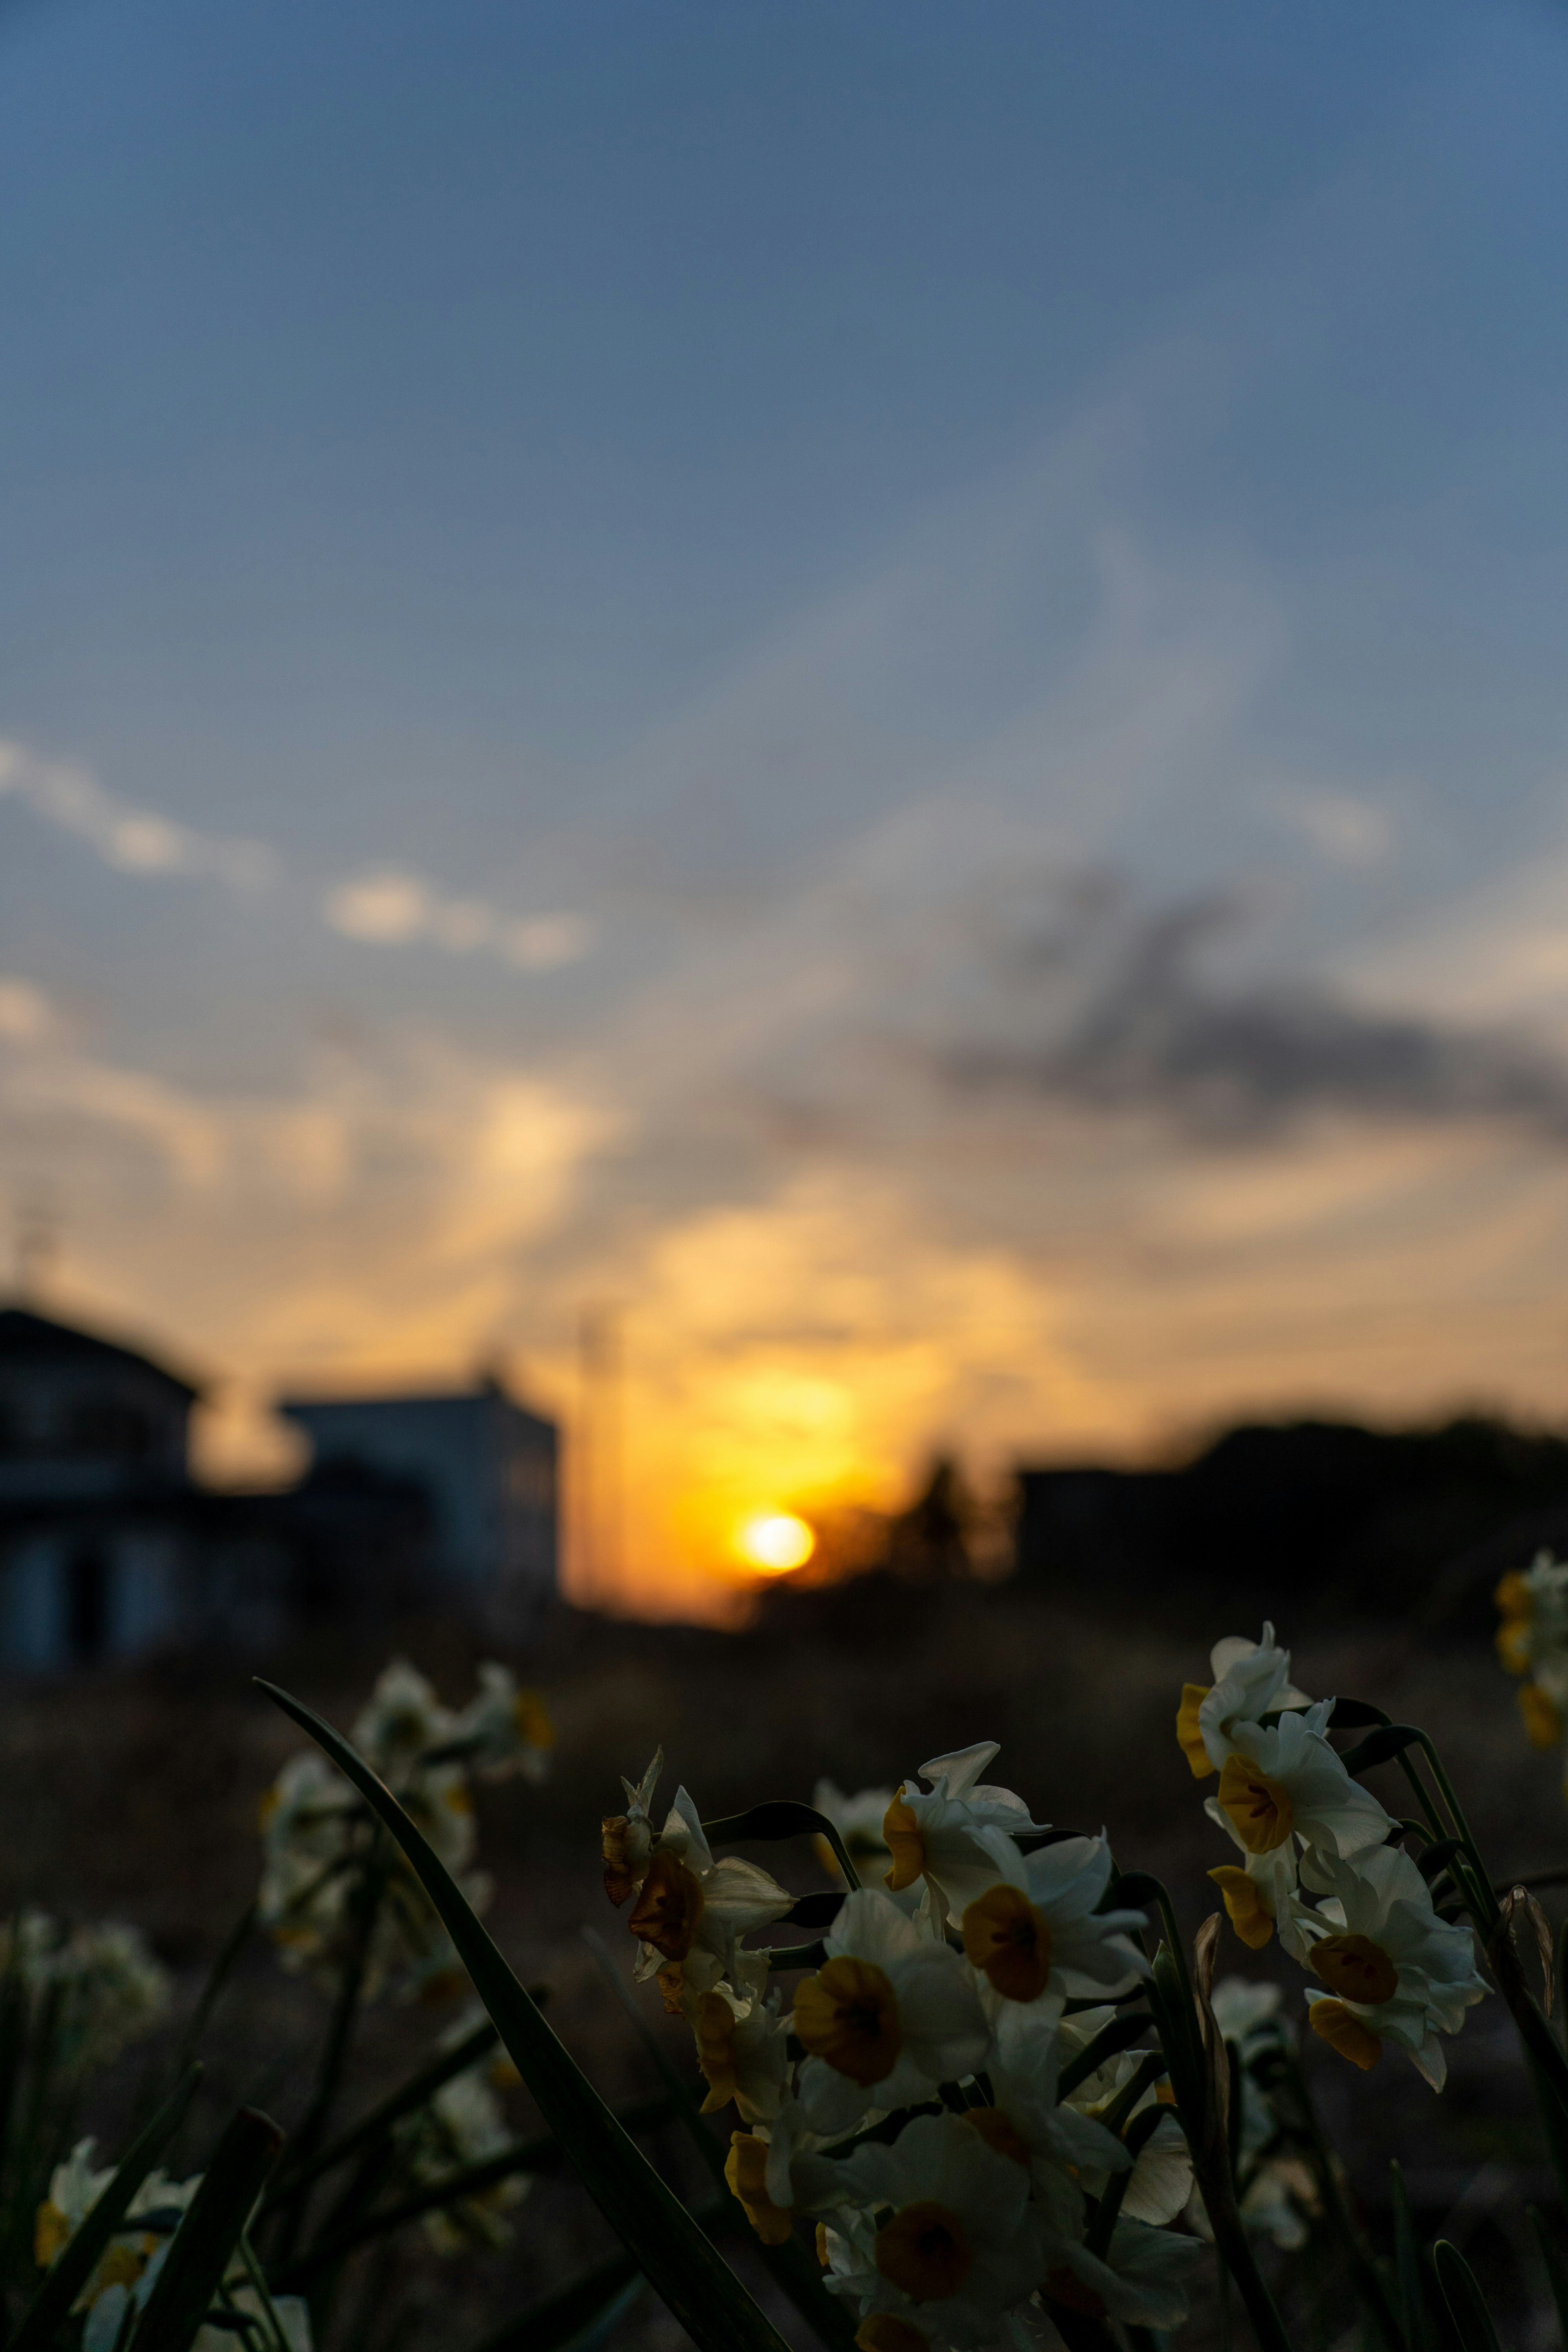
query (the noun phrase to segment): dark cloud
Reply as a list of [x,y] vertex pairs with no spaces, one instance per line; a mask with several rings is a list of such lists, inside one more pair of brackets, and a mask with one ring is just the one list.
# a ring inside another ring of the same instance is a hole
[[1315,1111],[1432,1120],[1504,1119],[1568,1137],[1568,1068],[1528,1040],[1501,1031],[1476,1032],[1364,1011],[1321,988],[1215,974],[1204,963],[1246,926],[1248,910],[1233,898],[1206,897],[1153,911],[1139,909],[1112,884],[1079,885],[1043,932],[1010,958],[1006,1034],[972,1038],[943,1056],[948,1076],[963,1086],[1024,1089],[1045,1097],[1112,1110],[1152,1110],[1215,1138],[1266,1133]]

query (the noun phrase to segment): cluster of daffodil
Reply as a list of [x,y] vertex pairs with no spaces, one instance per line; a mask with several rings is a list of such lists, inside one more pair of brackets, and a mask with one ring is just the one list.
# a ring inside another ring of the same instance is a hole
[[[157,2169],[146,2176],[131,2201],[122,2228],[112,2235],[72,2308],[81,2318],[80,2352],[114,2352],[144,2308],[203,2176],[175,2182]],[[47,2269],[115,2178],[115,2168],[93,2168],[94,2141],[86,2137],[51,2174],[48,2197],[36,2213],[34,2252],[38,2268]],[[236,2256],[227,2270],[216,2307],[222,2317],[198,2329],[191,2352],[231,2352],[236,2340],[268,2341],[262,2298],[242,2257]],[[280,2328],[287,2352],[312,2352],[309,2305],[296,2295],[268,2296],[265,2315]]]
[[1137,1941],[1141,1911],[1103,1906],[1114,1871],[1105,1837],[1051,1832],[1014,1792],[982,1780],[997,1748],[985,1743],[933,1759],[889,1797],[874,1836],[867,1801],[819,1790],[840,1820],[855,1808],[859,1853],[886,1849],[885,1886],[851,1886],[789,2001],[770,1987],[771,1953],[742,1945],[747,1933],[786,1917],[798,1899],[750,1860],[714,1853],[684,1788],[657,1827],[652,1809],[661,1755],[602,1827],[606,1893],[629,1911],[637,1979],[657,1979],[668,2007],[689,2021],[711,2113],[733,2104],[745,2128],[733,2133],[726,2177],[762,2240],[782,2243],[798,2214],[813,2217],[827,2289],[851,2306],[865,2352],[924,2352],[933,2339],[957,2346],[1034,2341],[1052,2306],[1163,2330],[1184,2316],[1186,2278],[1205,2253],[1201,2240],[1170,2226],[1188,2204],[1194,2176],[1179,2127],[1156,2091],[1163,2066],[1148,2053],[1119,2051],[1100,2066],[1074,2066],[1150,1969]]
[[[258,1915],[289,1968],[305,1970],[333,1990],[346,1967],[359,1967],[366,1998],[389,1983],[430,2000],[460,1990],[465,1980],[445,1934],[414,1873],[375,1830],[363,1802],[316,1748],[289,1758],[262,1801],[263,1866]],[[535,1781],[546,1773],[554,1736],[542,1701],[497,1663],[480,1664],[477,1695],[461,1711],[444,1707],[427,1680],[404,1660],[384,1670],[353,1729],[355,1746],[392,1790],[478,1911],[489,1901],[489,1882],[472,1868],[476,1830],[470,1777],[497,1778],[518,1772]]]
[[1241,1861],[1211,1869],[1236,1933],[1252,1948],[1261,1948],[1277,1933],[1285,1950],[1318,1980],[1305,1990],[1310,2027],[1332,2048],[1364,2070],[1377,2063],[1385,2042],[1404,2051],[1435,2090],[1446,2081],[1447,2059],[1440,2037],[1458,2032],[1465,2011],[1489,1990],[1476,1969],[1471,1927],[1440,1916],[1425,1875],[1398,1843],[1403,1825],[1349,1771],[1327,1737],[1336,1701],[1313,1702],[1289,1682],[1290,1660],[1266,1623],[1259,1643],[1236,1636],[1216,1643],[1211,1656],[1212,1685],[1185,1685],[1177,1718],[1177,1738],[1197,1779],[1218,1775],[1217,1793],[1205,1803],[1208,1815],[1229,1837]]
[[47,2008],[52,2042],[51,2063],[66,2067],[107,2065],[131,2042],[160,2023],[170,2004],[170,1979],[136,1928],[119,1923],[79,1923],[70,1927],[40,1911],[27,1908],[0,1930],[0,1979],[14,1979],[37,2011]]
[[1562,1742],[1568,1719],[1568,1563],[1558,1563],[1549,1551],[1540,1551],[1529,1570],[1509,1572],[1499,1581],[1494,1597],[1501,1616],[1496,1638],[1499,1655],[1508,1670],[1524,1677],[1518,1694],[1521,1711],[1531,1743],[1544,1748]]
[[[398,2143],[403,2162],[413,2181],[434,2188],[457,2181],[471,2168],[486,2164],[510,2150],[516,2143],[495,2091],[516,2084],[517,2072],[504,2053],[491,2053],[447,2082],[398,2129]],[[422,2216],[424,2233],[437,2252],[450,2256],[477,2246],[493,2248],[507,2243],[513,2233],[507,2214],[525,2199],[531,2182],[526,2174],[511,2173],[445,2206],[432,2206]],[[441,2048],[455,2048],[468,2035],[484,2012],[470,2007],[442,2037]]]

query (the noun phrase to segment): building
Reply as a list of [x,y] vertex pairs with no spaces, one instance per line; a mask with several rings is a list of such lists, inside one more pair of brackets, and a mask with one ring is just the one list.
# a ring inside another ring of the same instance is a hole
[[556,1431],[489,1381],[469,1395],[295,1404],[285,1409],[312,1439],[316,1455],[303,1480],[286,1492],[216,1493],[192,1478],[187,1441],[197,1386],[133,1349],[16,1307],[0,1310],[0,1671],[62,1672],[135,1656],[161,1647],[213,1642],[258,1653],[312,1620],[374,1622],[403,1608],[445,1604],[481,1612],[515,1639],[529,1631],[556,1584]]
[[315,1475],[377,1475],[413,1480],[428,1495],[431,1509],[431,1567],[442,1584],[494,1606],[510,1622],[527,1625],[556,1588],[558,1441],[553,1424],[515,1402],[493,1378],[469,1391],[397,1395],[367,1400],[287,1401],[278,1409],[312,1442]]
[[186,1433],[196,1387],[154,1361],[121,1346],[15,1307],[0,1311],[0,1663],[42,1669],[141,1651],[173,1636],[189,1616],[193,1598]]

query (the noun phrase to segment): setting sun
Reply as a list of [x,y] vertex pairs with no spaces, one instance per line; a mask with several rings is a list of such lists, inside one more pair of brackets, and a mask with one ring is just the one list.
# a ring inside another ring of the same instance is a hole
[[738,1551],[752,1570],[766,1574],[785,1573],[803,1566],[816,1548],[816,1537],[807,1522],[791,1513],[763,1513],[746,1519],[738,1531]]

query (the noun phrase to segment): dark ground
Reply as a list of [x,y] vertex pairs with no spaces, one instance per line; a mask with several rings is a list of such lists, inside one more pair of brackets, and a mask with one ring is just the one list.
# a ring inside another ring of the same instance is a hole
[[[661,1741],[669,1760],[660,1802],[684,1780],[708,1818],[769,1796],[808,1797],[820,1772],[849,1790],[908,1776],[924,1758],[984,1737],[1003,1743],[993,1775],[1020,1790],[1038,1819],[1110,1832],[1121,1864],[1154,1869],[1171,1886],[1189,1933],[1214,1906],[1205,1869],[1230,1857],[1172,1736],[1180,1683],[1205,1679],[1211,1640],[1258,1625],[1194,1622],[1190,1643],[1140,1622],[1134,1611],[1072,1612],[1005,1586],[902,1587],[879,1579],[828,1641],[805,1613],[747,1635],[639,1627],[561,1613],[523,1670],[545,1691],[560,1734],[553,1777],[542,1790],[515,1781],[480,1792],[480,1861],[497,1881],[489,1927],[525,1981],[549,1983],[552,2022],[603,2091],[618,2103],[658,2089],[648,2060],[603,1985],[578,1931],[595,1925],[618,1950],[627,1940],[600,1886],[596,1824]],[[231,1663],[183,1661],[66,1687],[13,1686],[0,1719],[0,1901],[137,1923],[177,1974],[184,2008],[256,1883],[258,1799],[300,1737]],[[1495,2000],[1470,2013],[1440,2100],[1394,2054],[1363,2077],[1308,2038],[1307,2063],[1375,2236],[1384,2233],[1387,2158],[1401,2156],[1424,2228],[1458,2239],[1508,2312],[1521,2352],[1549,2339],[1521,2207],[1550,2193],[1512,2029]],[[1296,1643],[1295,1679],[1313,1694],[1363,1697],[1435,1734],[1498,1879],[1568,1861],[1560,1758],[1531,1751],[1489,1646],[1424,1646],[1393,1629],[1344,1630]],[[537,2185],[509,2251],[437,2263],[412,2237],[387,2284],[405,2324],[373,2339],[459,2352],[608,2250],[607,2232],[568,2179]],[[256,1948],[226,1999],[210,2045],[212,2091],[180,2154],[183,2168],[200,2162],[222,2104],[258,2096],[287,2125],[298,2113],[326,2016],[321,1998]],[[484,1647],[458,1627],[417,1622],[374,1650],[320,1643],[267,1664],[275,1677],[346,1727],[389,1647],[402,1648],[457,1703]],[[374,2012],[344,2117],[428,2049],[449,2015],[386,2004]],[[167,2054],[171,2033],[122,2061],[97,2118],[110,2143],[147,2067]],[[646,2295],[614,2338],[630,2352],[672,2352],[684,2339]],[[1270,1950],[1250,1956],[1226,1931],[1220,1973],[1279,1976],[1298,2014],[1301,1975]],[[684,2191],[708,2193],[692,2151],[672,2127],[647,2143]],[[757,1850],[785,1882],[804,1891],[823,1882],[807,1846]],[[1310,2328],[1312,2352],[1341,2340],[1344,2315],[1329,2309]],[[691,2064],[685,2028],[668,2026],[649,2013],[684,2070]],[[521,2137],[538,2128],[525,2094],[515,2094],[510,2117]],[[1405,1811],[1393,1769],[1373,1778],[1392,1811]],[[1207,2308],[1195,2312],[1188,2343],[1213,2336]],[[1275,1619],[1290,1639],[1290,1594],[1279,1594]]]

